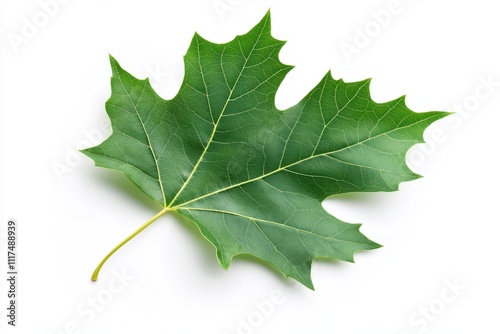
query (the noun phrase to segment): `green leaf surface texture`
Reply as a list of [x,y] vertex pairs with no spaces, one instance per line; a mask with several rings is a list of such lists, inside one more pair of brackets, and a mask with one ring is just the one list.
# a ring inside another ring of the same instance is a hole
[[121,171],[146,194],[162,206],[164,212],[174,211],[196,224],[203,236],[215,246],[218,259],[223,268],[228,268],[233,257],[240,254],[247,254],[261,259],[284,274],[312,289],[311,266],[314,259],[319,257],[353,262],[354,252],[381,247],[361,234],[359,224],[349,224],[334,217],[323,208],[321,202],[330,195],[354,192],[395,191],[400,183],[418,178],[406,165],[405,156],[410,147],[423,141],[423,131],[433,122],[447,115],[443,112],[415,113],[405,105],[404,97],[384,103],[376,103],[370,98],[369,80],[348,83],[334,79],[329,72],[299,103],[285,110],[278,110],[275,105],[275,95],[283,79],[293,67],[279,62],[279,51],[285,43],[272,37],[270,17],[268,13],[252,30],[224,44],[212,43],[195,34],[184,58],[185,76],[177,95],[171,100],[162,99],[153,89],[148,80],[140,80],[128,73],[111,57],[112,77],[111,82],[112,94],[105,107],[112,123],[112,135],[99,145],[82,151],[99,166]]

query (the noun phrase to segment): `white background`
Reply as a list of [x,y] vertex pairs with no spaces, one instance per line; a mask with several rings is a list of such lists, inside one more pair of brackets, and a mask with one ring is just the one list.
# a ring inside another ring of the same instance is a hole
[[[500,22],[495,2],[485,0],[465,1],[401,0],[397,11],[381,26],[371,13],[389,9],[390,0],[336,1],[258,1],[242,0],[168,1],[69,0],[45,21],[39,1],[1,1],[1,75],[1,232],[4,239],[7,219],[15,218],[19,225],[19,325],[6,333],[208,333],[340,333],[344,334],[461,333],[498,333],[500,304],[498,249],[498,136],[500,97],[500,49],[498,41]],[[323,205],[334,215],[349,222],[363,223],[362,232],[386,247],[356,255],[356,264],[316,261],[313,266],[314,292],[286,278],[258,261],[247,258],[237,258],[226,273],[217,262],[214,248],[188,223],[170,215],[159,220],[120,251],[104,266],[99,282],[89,281],[94,267],[111,248],[161,209],[117,172],[94,167],[92,162],[75,151],[108,132],[98,125],[106,120],[104,104],[110,93],[108,53],[116,57],[123,67],[139,78],[150,76],[153,85],[165,99],[174,96],[183,77],[182,58],[195,31],[213,42],[226,42],[254,26],[264,14],[271,7],[273,36],[288,41],[280,55],[282,61],[296,66],[279,89],[277,103],[281,109],[298,102],[330,68],[335,78],[354,81],[372,77],[371,91],[374,99],[381,102],[406,94],[408,106],[416,111],[441,110],[464,111],[434,124],[425,134],[429,144],[414,147],[407,156],[414,170],[426,177],[401,186],[400,192],[351,195],[328,199]],[[1,325],[6,328],[5,239],[1,240]],[[26,20],[40,25],[36,34],[22,36]],[[114,272],[124,271],[134,277],[123,284],[116,281]],[[359,49],[349,60],[341,49],[348,44]],[[270,308],[272,292],[282,294],[281,302]],[[362,41],[358,31],[368,29],[372,37]],[[261,312],[254,304],[264,300],[269,312]],[[448,290],[451,283],[460,285],[459,291]],[[497,85],[484,86],[484,80],[493,80]],[[89,304],[96,298],[98,312]],[[227,4],[224,12],[213,7]]]

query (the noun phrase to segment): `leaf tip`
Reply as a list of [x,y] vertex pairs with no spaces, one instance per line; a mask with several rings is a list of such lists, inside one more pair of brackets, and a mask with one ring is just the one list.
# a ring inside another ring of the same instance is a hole
[[370,245],[371,248],[369,249],[372,250],[382,248],[384,247],[384,245],[374,242],[370,240],[371,244]]
[[111,65],[113,66],[114,64],[118,64],[118,63],[115,57],[114,57],[109,53],[108,52],[108,57]]
[[423,175],[417,173],[413,173],[414,180],[416,180],[424,177],[423,176]]
[[121,67],[116,59],[110,54],[108,54],[109,59],[112,70],[112,72],[113,76],[117,75],[119,70],[121,70]]
[[232,260],[232,258],[234,255],[229,257],[216,247],[216,251],[217,259],[222,268],[226,271],[228,270]]
[[311,275],[311,271],[312,261],[305,265],[308,267],[307,274],[305,275],[301,274],[301,275],[289,274],[285,274],[283,275],[287,278],[291,278],[297,281],[309,289],[313,291],[315,291],[314,283],[312,281]]
[[262,20],[260,21],[265,20],[267,20],[269,23],[271,20],[271,10],[272,9],[268,8]]
[[261,20],[255,27],[254,30],[255,28],[263,30],[261,31],[269,34],[271,33],[271,14],[270,7],[268,10]]
[[441,119],[448,116],[456,114],[455,112],[445,111],[437,111],[438,119]]
[[355,253],[356,254],[359,251],[371,250],[376,249],[383,247],[384,246],[380,244],[375,242],[370,239],[367,238],[361,231],[362,224],[354,224],[355,226],[355,230],[363,236],[364,240],[364,247],[357,250],[353,253],[353,258]]
[[92,148],[90,146],[89,148],[79,149],[78,151],[86,156],[90,157],[89,154],[90,152],[88,151]]

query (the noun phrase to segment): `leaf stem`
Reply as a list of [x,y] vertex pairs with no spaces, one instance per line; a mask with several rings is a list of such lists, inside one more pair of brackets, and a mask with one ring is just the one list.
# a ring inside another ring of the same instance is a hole
[[126,238],[108,253],[99,264],[94,271],[91,277],[92,281],[97,281],[99,273],[102,267],[109,258],[118,250],[128,242],[149,226],[168,211],[171,209],[167,207],[161,211],[141,226],[139,228]]

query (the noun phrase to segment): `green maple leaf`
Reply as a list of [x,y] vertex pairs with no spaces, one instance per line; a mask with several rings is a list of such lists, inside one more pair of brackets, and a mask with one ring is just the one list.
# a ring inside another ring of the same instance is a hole
[[385,103],[375,103],[369,96],[369,80],[351,83],[333,79],[329,73],[296,105],[285,110],[277,110],[274,102],[276,91],[292,66],[280,63],[278,55],[284,42],[271,37],[270,15],[268,12],[260,23],[249,32],[225,44],[210,43],[196,33],[185,57],[185,76],[178,94],[171,100],[165,100],[155,93],[148,80],[140,80],[123,70],[115,59],[111,58],[112,74],[112,95],[105,106],[112,123],[113,134],[101,144],[82,151],[99,166],[121,171],[146,194],[164,208],[108,254],[92,275],[95,281],[103,263],[121,246],[167,212],[174,211],[196,224],[203,235],[216,247],[217,257],[222,267],[227,268],[235,255],[248,254],[265,261],[288,277],[292,277],[312,289],[311,262],[318,257],[352,261],[354,252],[380,247],[359,232],[360,224],[349,224],[332,216],[323,209],[321,202],[330,195],[353,192],[396,191],[400,182],[413,180],[419,177],[408,168],[405,162],[406,151],[413,145],[423,141],[423,132],[428,125],[448,114],[440,112],[415,113],[405,106],[404,97]]

